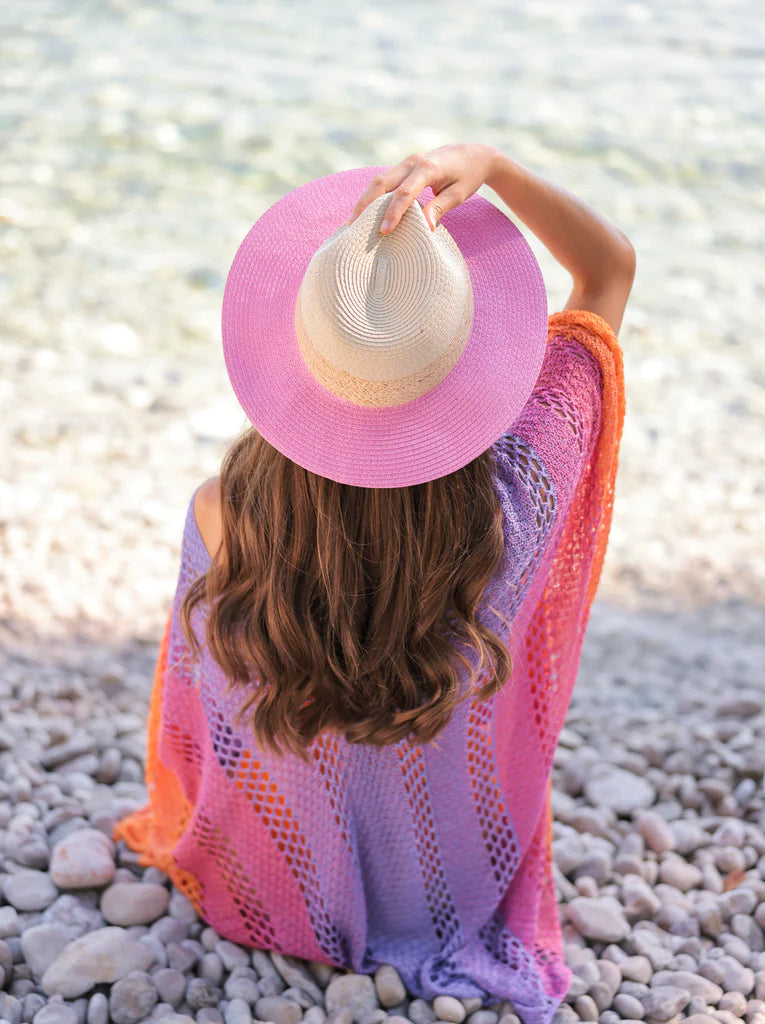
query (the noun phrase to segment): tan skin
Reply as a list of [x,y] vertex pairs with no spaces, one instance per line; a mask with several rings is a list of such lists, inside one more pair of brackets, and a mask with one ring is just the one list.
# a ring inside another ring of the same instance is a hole
[[[405,211],[429,185],[435,197],[422,208],[433,230],[445,213],[473,195],[485,182],[534,233],[572,277],[573,287],[564,309],[590,310],[603,318],[618,335],[635,274],[636,260],[634,249],[624,234],[585,202],[512,160],[496,147],[482,144],[456,144],[443,146],[424,154],[414,153],[373,179],[359,198],[347,223],[352,223],[373,200],[386,193],[393,193],[381,231],[384,235],[394,231]],[[193,509],[200,533],[210,556],[222,554],[222,523],[218,476],[207,479],[197,491]]]

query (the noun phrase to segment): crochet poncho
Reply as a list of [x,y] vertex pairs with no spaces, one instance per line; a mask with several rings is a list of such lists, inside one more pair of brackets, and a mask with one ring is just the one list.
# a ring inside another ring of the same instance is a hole
[[[573,974],[565,963],[552,867],[551,766],[576,679],[584,636],[607,545],[625,406],[621,348],[607,322],[590,312],[566,311],[550,314],[547,349],[538,381],[521,414],[496,444],[496,487],[505,520],[505,555],[484,597],[511,620],[508,632],[487,609],[478,611],[511,648],[513,672],[502,690],[485,702],[464,699],[433,745],[404,741],[388,747],[348,743],[340,733],[324,731],[310,744],[310,765],[289,752],[280,757],[258,748],[252,734],[233,727],[234,697],[224,695],[225,677],[206,649],[194,666],[177,614],[189,583],[212,563],[188,504],[177,589],[161,642],[150,702],[146,767],[147,805],[118,821],[112,834],[140,854],[140,864],[160,867],[218,933],[234,942],[370,974],[383,962],[395,965],[411,995],[431,999],[440,994],[481,998],[485,1004],[511,999],[524,1024],[548,1024],[568,989]],[[191,618],[197,635],[204,642],[204,622]]]

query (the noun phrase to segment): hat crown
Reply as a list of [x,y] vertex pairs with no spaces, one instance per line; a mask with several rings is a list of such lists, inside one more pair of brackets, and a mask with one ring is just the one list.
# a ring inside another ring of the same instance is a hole
[[327,390],[358,405],[388,406],[406,403],[433,389],[454,368],[467,342],[473,320],[473,292],[468,267],[457,244],[441,223],[432,232],[417,199],[408,207],[391,234],[380,234],[379,227],[392,196],[389,192],[370,203],[352,225],[343,224],[319,246],[311,257],[299,287],[295,307],[295,328],[301,355],[311,373]]

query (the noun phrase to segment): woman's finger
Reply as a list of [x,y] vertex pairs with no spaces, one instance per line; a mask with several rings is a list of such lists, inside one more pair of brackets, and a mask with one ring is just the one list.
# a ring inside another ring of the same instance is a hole
[[457,184],[452,184],[441,192],[422,209],[430,226],[433,231],[447,211],[460,205],[464,200],[463,192]]
[[373,177],[357,201],[349,218],[346,223],[350,225],[373,200],[394,188],[406,177],[413,163],[413,156],[409,156],[397,165]]
[[437,174],[431,161],[422,160],[417,162],[403,181],[394,189],[379,230],[383,233],[389,233],[393,231],[403,216],[405,212],[427,185],[434,184],[440,175]]
[[398,189],[405,183],[422,158],[419,154],[412,154],[395,166],[376,176],[372,179],[358,200],[346,224],[352,223],[370,203],[384,194]]

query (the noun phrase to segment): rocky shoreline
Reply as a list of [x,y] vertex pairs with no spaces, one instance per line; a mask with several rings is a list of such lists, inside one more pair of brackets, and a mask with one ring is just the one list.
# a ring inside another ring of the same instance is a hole
[[[636,623],[636,616],[595,603],[578,682],[553,764],[555,878],[568,963],[575,978],[553,1021],[621,1021],[765,1024],[765,720],[760,677],[763,650],[756,654],[757,619],[715,624],[744,654],[728,658],[711,623],[706,648],[686,649],[684,681],[668,656],[682,633],[681,623],[665,623],[665,649],[658,622]],[[34,642],[2,656],[0,683],[5,728],[0,743],[0,969],[5,973],[0,1000],[0,1024],[134,1024],[149,1021],[243,1024],[264,1019],[279,1024],[378,1024],[382,1023],[519,1024],[511,1003],[482,1007],[479,1000],[411,999],[390,965],[367,977],[239,946],[214,933],[157,867],[141,868],[133,851],[109,838],[115,819],[146,803],[143,769],[145,719],[154,650],[136,644],[108,654],[93,641],[85,657],[74,642],[46,664]]]

